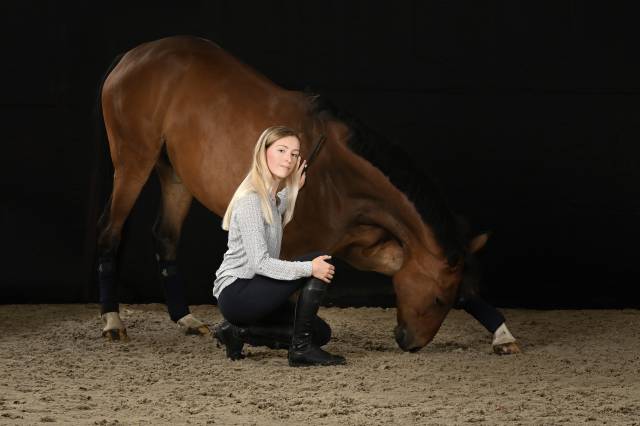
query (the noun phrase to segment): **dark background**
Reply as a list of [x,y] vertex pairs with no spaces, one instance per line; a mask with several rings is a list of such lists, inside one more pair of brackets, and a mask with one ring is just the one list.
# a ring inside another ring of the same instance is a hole
[[[444,191],[453,208],[469,217],[477,231],[492,230],[492,238],[481,255],[485,274],[481,293],[498,306],[541,307],[640,307],[639,283],[636,274],[640,203],[638,160],[640,133],[640,73],[638,16],[630,9],[631,2],[535,1],[388,1],[282,1],[100,2],[1,2],[0,23],[3,32],[0,100],[3,151],[1,157],[2,303],[80,302],[97,300],[88,240],[90,236],[91,174],[98,149],[94,142],[94,111],[98,81],[114,57],[142,42],[177,34],[191,34],[209,38],[283,87],[319,92],[407,150]],[[157,183],[152,178],[131,216],[121,252],[122,299],[128,302],[160,301],[150,231],[158,199]],[[183,232],[179,261],[188,286],[190,303],[211,303],[212,279],[226,247],[226,235],[220,228],[220,219],[195,202]],[[330,297],[333,304],[393,305],[390,281],[377,275],[356,273],[342,264]]]

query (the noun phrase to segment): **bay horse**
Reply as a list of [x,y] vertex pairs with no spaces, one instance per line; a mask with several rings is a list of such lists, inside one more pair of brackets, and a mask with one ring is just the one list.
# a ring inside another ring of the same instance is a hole
[[154,168],[159,177],[162,201],[153,233],[170,316],[190,333],[205,334],[210,332],[202,322],[190,315],[175,265],[177,242],[193,197],[218,216],[222,216],[234,192],[248,170],[255,141],[265,128],[280,124],[299,131],[302,156],[310,155],[315,141],[324,140],[296,204],[295,218],[288,226],[283,239],[282,258],[319,250],[338,257],[358,269],[377,272],[392,277],[397,303],[396,341],[402,350],[416,351],[432,340],[458,296],[469,258],[487,242],[486,233],[469,239],[441,195],[400,149],[374,141],[316,96],[283,89],[208,40],[187,36],[175,36],[141,44],[117,58],[105,75],[100,88],[102,114],[114,169],[112,194],[99,222],[98,241],[100,299],[106,324],[103,334],[113,340],[129,338],[119,316],[115,287],[115,257],[124,224],[142,188]]

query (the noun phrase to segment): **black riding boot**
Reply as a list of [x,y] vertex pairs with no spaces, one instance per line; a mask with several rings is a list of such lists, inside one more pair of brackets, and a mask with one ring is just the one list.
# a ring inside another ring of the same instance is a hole
[[242,353],[242,349],[244,345],[244,341],[241,336],[242,332],[241,328],[232,324],[225,320],[225,321],[217,326],[214,331],[214,337],[221,345],[225,346],[227,359],[236,360],[242,359],[245,357]]
[[296,306],[292,341],[289,349],[288,356],[289,366],[296,366],[319,365],[335,365],[344,364],[346,361],[344,357],[331,354],[323,350],[314,344],[312,336],[313,332],[313,323],[326,290],[326,284],[315,278],[311,278],[301,290]]
[[[261,324],[244,327],[236,326],[231,324],[226,320],[216,328],[214,336],[220,344],[224,345],[226,349],[228,357],[235,360],[244,358],[241,352],[244,344],[248,344],[252,346],[265,346],[271,349],[289,349],[293,334],[293,326],[286,324]],[[331,329],[325,321],[316,316],[314,319],[312,340],[314,344],[320,347],[328,343],[331,336]]]
[[245,357],[242,353],[242,349],[245,343],[255,346],[265,346],[271,349],[288,349],[290,345],[292,333],[292,327],[289,325],[281,325],[277,324],[269,325],[255,325],[243,327],[233,325],[227,321],[225,321],[217,327],[214,334],[219,343],[225,346],[227,357],[234,361]]
[[289,325],[272,324],[268,325],[252,325],[248,327],[243,327],[241,335],[245,342],[253,346],[265,346],[271,349],[288,349],[290,345],[292,334],[292,327]]

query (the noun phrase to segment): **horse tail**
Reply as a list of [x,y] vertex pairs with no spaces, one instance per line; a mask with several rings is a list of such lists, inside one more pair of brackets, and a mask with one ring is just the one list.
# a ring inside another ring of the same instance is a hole
[[95,286],[97,261],[98,220],[107,202],[112,183],[113,169],[111,161],[104,120],[101,100],[104,83],[109,75],[122,59],[124,52],[116,56],[103,75],[98,85],[94,115],[94,133],[92,150],[91,171],[86,223],[85,258],[84,264],[86,268],[85,274],[87,281],[81,298],[85,301],[98,301],[97,285]]

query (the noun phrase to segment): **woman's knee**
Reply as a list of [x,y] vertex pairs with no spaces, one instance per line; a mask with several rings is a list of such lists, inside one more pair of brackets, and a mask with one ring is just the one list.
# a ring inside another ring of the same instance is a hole
[[[296,261],[310,261],[316,258],[317,257],[324,255],[328,255],[327,253],[320,251],[314,251],[295,258],[293,259]],[[327,262],[332,263],[332,259],[328,259]]]
[[313,326],[314,331],[313,336],[314,343],[318,346],[322,346],[328,343],[331,338],[332,332],[331,328],[328,323],[321,318],[316,315]]

